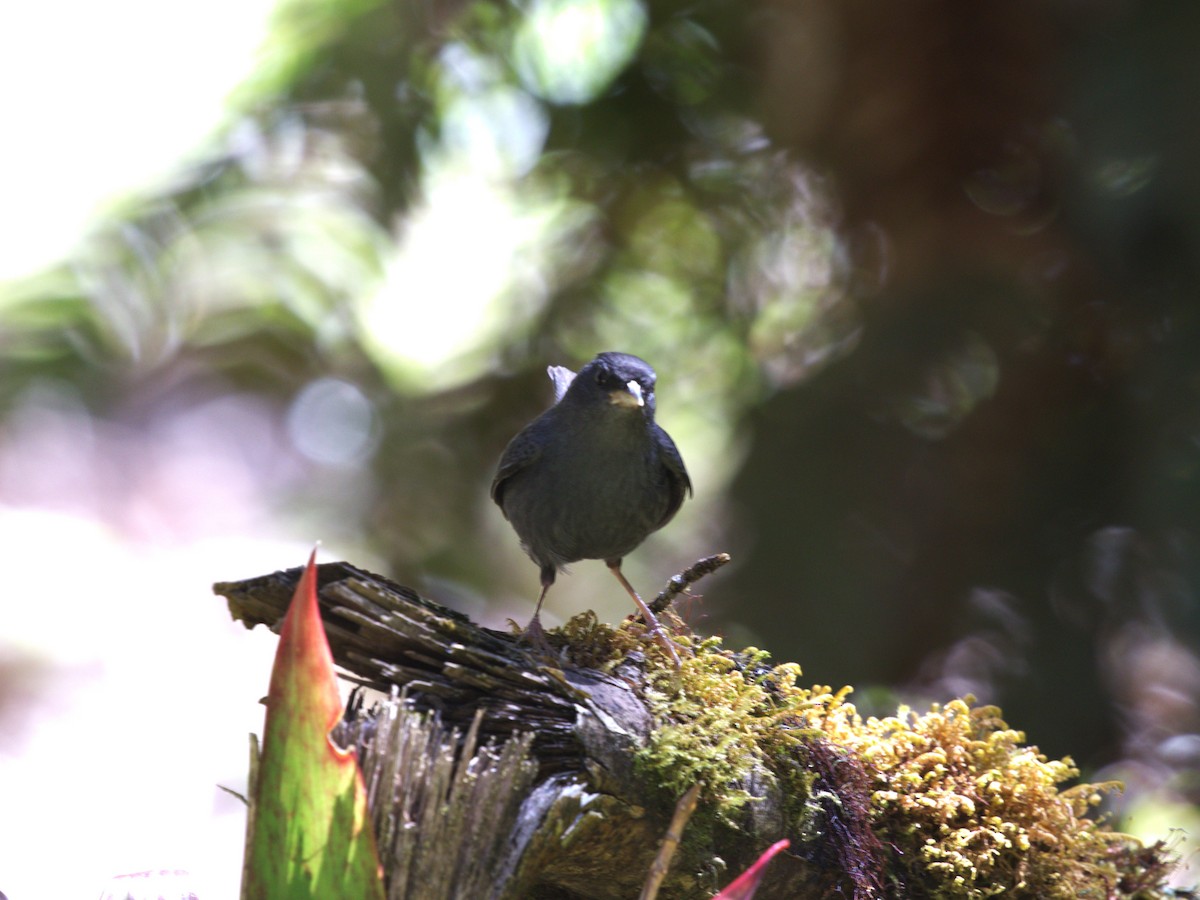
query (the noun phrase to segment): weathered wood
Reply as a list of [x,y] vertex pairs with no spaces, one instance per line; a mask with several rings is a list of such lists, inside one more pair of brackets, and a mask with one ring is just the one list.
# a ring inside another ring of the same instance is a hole
[[339,728],[336,739],[357,747],[381,859],[387,876],[389,900],[421,900],[428,897],[460,897],[483,898],[502,896],[501,888],[512,881],[512,870],[524,847],[511,839],[539,766],[530,753],[531,734],[479,745],[480,708],[465,735],[458,729],[445,726],[437,715],[417,712],[400,691],[395,691],[366,715],[354,711]]
[[[343,737],[360,745],[381,847],[395,858],[390,871],[392,898],[493,897],[503,900],[621,900],[639,895],[671,819],[677,798],[643,781],[634,764],[635,751],[644,745],[654,725],[643,697],[645,675],[637,652],[609,673],[572,665],[564,655],[556,664],[531,658],[509,634],[482,628],[406,588],[342,562],[319,566],[318,593],[334,659],[352,681],[386,692],[403,690],[369,718],[353,717]],[[783,798],[772,795],[774,781],[764,775],[753,791],[763,798],[736,828],[728,823],[685,835],[659,895],[665,898],[708,898],[781,835]],[[215,587],[237,620],[276,628],[301,572],[297,569]],[[818,898],[835,882],[795,855],[774,862],[759,897]],[[410,710],[437,717],[428,721],[410,720]]]

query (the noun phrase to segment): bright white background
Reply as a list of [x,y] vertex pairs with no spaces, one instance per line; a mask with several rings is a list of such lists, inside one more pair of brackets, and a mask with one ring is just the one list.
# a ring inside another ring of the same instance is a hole
[[[147,870],[187,868],[191,888],[205,900],[237,897],[244,819],[242,805],[217,785],[244,791],[249,731],[259,731],[274,638],[233,623],[208,585],[303,563],[311,536],[265,541],[254,489],[237,479],[236,460],[215,461],[227,469],[196,474],[195,497],[181,498],[164,468],[155,470],[155,446],[128,445],[145,469],[125,482],[121,496],[104,495],[105,474],[90,465],[96,443],[120,441],[128,436],[99,434],[68,410],[50,410],[42,420],[19,423],[0,461],[0,557],[5,572],[0,622],[0,889],[12,900],[98,897],[113,875]],[[0,282],[31,274],[64,258],[117,201],[138,189],[152,189],[221,125],[228,94],[254,69],[272,6],[271,0],[218,0],[195,7],[142,0],[12,4],[0,5],[0,103],[4,124],[0,161]]]

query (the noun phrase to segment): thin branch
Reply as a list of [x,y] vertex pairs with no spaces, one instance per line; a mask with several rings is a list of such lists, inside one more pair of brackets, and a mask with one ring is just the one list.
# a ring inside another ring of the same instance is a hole
[[731,556],[727,553],[720,553],[700,560],[669,580],[666,587],[648,606],[654,614],[661,613],[677,597],[703,578],[713,573],[731,561]]
[[669,870],[670,863],[682,838],[684,829],[696,807],[700,793],[700,786],[697,782],[688,789],[677,802],[673,816],[648,875],[647,880],[638,900],[655,900],[662,882]]

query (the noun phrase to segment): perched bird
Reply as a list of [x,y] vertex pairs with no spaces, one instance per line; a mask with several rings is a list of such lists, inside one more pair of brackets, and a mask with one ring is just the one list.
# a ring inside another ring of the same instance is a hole
[[654,616],[620,570],[622,558],[673,517],[692,488],[682,459],[671,437],[654,421],[656,372],[638,356],[607,351],[597,356],[577,373],[554,365],[547,370],[555,386],[556,403],[517,434],[504,450],[490,492],[517,533],[526,552],[540,568],[542,590],[525,636],[545,646],[539,610],[559,570],[567,563],[585,559],[603,559],[642,612],[646,622],[678,663],[674,647],[658,627]]

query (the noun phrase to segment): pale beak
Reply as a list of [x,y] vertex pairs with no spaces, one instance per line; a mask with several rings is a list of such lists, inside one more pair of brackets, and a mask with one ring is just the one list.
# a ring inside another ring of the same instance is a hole
[[613,391],[610,395],[610,402],[618,406],[633,407],[643,407],[645,403],[641,386],[635,381],[629,381],[625,386],[625,390],[619,390]]

